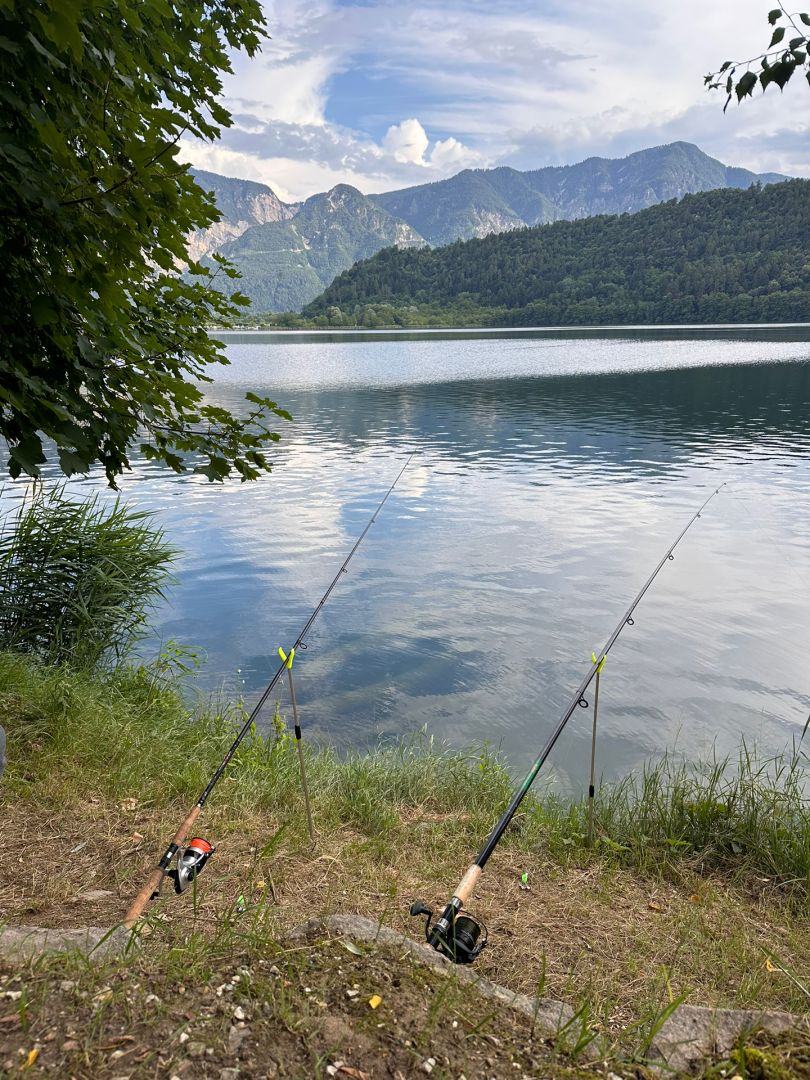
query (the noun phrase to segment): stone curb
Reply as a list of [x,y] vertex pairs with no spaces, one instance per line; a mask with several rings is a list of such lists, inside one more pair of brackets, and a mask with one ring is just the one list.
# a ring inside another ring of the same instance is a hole
[[73,929],[51,929],[17,926],[0,927],[0,959],[29,960],[44,953],[78,950],[85,953],[92,959],[102,959],[123,951],[132,936],[123,926],[108,928],[92,927]]

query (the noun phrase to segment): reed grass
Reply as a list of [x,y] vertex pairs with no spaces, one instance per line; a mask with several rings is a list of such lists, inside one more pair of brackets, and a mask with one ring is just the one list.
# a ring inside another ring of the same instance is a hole
[[75,666],[94,666],[105,660],[119,661],[142,632],[149,608],[161,597],[175,553],[152,522],[152,514],[128,508],[117,499],[109,506],[97,496],[78,501],[66,498],[62,487],[46,491],[37,485],[23,501],[18,511],[7,515],[0,529],[0,648],[32,654],[51,664],[69,663]]

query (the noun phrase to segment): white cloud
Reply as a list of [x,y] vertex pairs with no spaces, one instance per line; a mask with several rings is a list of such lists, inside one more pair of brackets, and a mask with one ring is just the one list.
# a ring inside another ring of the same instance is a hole
[[393,155],[398,162],[425,165],[424,154],[429,145],[429,139],[420,122],[415,118],[409,118],[396,125],[392,125],[388,130],[383,140],[383,148]]
[[[705,94],[701,77],[728,57],[754,56],[768,43],[767,4],[732,0],[680,0],[677,5],[651,5],[645,0],[568,0],[564,6],[544,0],[415,0],[405,7],[397,0],[266,0],[270,40],[255,60],[237,56],[234,74],[225,80],[225,101],[238,121],[216,147],[196,143],[188,155],[200,166],[263,180],[296,200],[343,180],[369,193],[439,179],[465,167],[506,163],[525,168],[579,160],[594,153],[619,156],[640,148],[680,139],[692,141],[721,160],[753,169],[810,174],[807,83],[789,87],[784,97],[773,90],[723,114],[721,96]],[[330,121],[339,94],[343,125]]]

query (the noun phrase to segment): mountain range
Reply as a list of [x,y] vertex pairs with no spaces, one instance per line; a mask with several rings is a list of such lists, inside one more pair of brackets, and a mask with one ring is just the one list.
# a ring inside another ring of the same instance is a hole
[[195,170],[198,183],[213,194],[223,218],[213,226],[191,236],[190,255],[204,262],[214,251],[227,257],[243,275],[238,281],[218,279],[220,287],[248,295],[257,311],[297,310],[315,299],[341,272],[385,247],[440,246],[463,240],[561,220],[573,220],[597,215],[631,213],[691,193],[780,182],[787,178],[774,173],[760,174],[722,164],[688,142],[678,142],[637,152],[622,159],[590,158],[577,164],[520,171],[506,167],[463,171],[448,180],[367,196],[345,183],[296,205],[285,203],[266,185]]
[[240,236],[251,227],[289,219],[295,216],[301,204],[284,204],[268,186],[256,182],[229,178],[201,170],[192,170],[198,185],[213,195],[222,219],[207,229],[192,233],[189,244],[189,257],[194,260],[200,260],[212,252],[217,251],[226,243]]

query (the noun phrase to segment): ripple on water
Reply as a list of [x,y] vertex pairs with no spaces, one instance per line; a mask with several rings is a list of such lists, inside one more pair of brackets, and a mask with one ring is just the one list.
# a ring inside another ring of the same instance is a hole
[[[810,623],[806,598],[810,581],[810,350],[805,329],[651,337],[631,333],[499,338],[335,341],[239,335],[229,347],[232,362],[207,392],[215,403],[237,408],[246,387],[274,396],[296,417],[273,452],[274,473],[256,484],[211,486],[197,476],[175,477],[136,457],[123,491],[128,500],[157,511],[170,540],[185,552],[169,602],[156,613],[156,641],[170,636],[202,648],[208,660],[198,682],[255,696],[277,665],[276,647],[293,640],[409,451],[417,455],[313,630],[296,685],[306,729],[345,746],[360,746],[422,727],[462,745],[488,738],[522,766],[532,757],[620,614],[700,501],[721,480],[731,483],[694,528],[612,653],[601,686],[599,767],[610,778],[674,744],[686,754],[734,749],[742,733],[774,751],[799,732],[810,710],[806,672]],[[582,710],[563,735],[554,754],[554,782],[579,788],[586,782],[591,717]],[[102,486],[96,479],[71,482],[77,495]],[[6,501],[20,489],[9,483]]]

